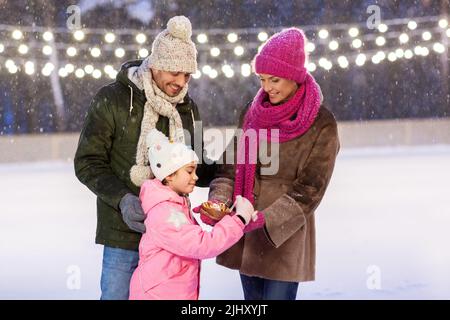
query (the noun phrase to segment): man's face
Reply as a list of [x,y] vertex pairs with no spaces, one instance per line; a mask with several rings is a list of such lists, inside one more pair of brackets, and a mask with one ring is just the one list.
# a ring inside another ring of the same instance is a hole
[[187,83],[189,82],[191,74],[187,73],[179,72],[171,72],[154,69],[152,68],[151,70],[153,78],[159,89],[160,89],[168,95],[172,97],[177,96]]

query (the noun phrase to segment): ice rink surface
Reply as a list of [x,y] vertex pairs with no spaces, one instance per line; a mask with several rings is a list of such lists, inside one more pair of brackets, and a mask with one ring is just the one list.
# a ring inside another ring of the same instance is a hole
[[[450,146],[425,146],[419,147],[361,149],[343,149],[338,157],[334,174],[324,199],[316,212],[317,242],[316,281],[300,284],[297,299],[450,299]],[[62,162],[0,164],[1,211],[0,216],[0,299],[98,299],[102,252],[102,247],[94,244],[96,220],[94,195],[75,178],[71,161]],[[227,269],[215,264],[214,259],[204,261],[202,266],[200,299],[242,299],[243,295],[237,271]],[[197,188],[190,198],[194,206],[207,199],[207,188]]]

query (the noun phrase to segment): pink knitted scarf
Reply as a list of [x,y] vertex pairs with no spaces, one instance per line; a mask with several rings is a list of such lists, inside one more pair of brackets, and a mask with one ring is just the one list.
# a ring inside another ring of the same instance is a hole
[[[254,204],[253,192],[258,150],[259,142],[260,137],[272,143],[284,142],[289,141],[302,135],[311,127],[318,113],[321,102],[321,95],[320,88],[312,76],[308,73],[305,81],[297,90],[294,96],[287,101],[279,105],[271,105],[268,99],[268,94],[261,89],[258,92],[245,116],[243,126],[243,133],[239,140],[237,152],[237,158],[233,202],[238,194],[247,198]],[[257,139],[254,141],[248,141],[251,135],[246,136],[246,132],[251,129],[255,130]],[[260,129],[267,129],[267,136],[260,136]]]

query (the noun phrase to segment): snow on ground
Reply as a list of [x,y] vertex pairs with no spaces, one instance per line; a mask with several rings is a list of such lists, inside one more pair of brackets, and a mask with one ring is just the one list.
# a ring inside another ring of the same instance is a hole
[[[450,234],[448,230],[450,223],[450,146],[416,147],[342,150],[338,158],[334,175],[324,199],[316,212],[317,222],[317,281],[300,284],[298,299],[450,299]],[[94,195],[75,178],[72,163],[68,162],[0,164],[1,213],[0,218],[0,299],[98,299],[102,247],[94,244],[96,221]],[[211,259],[203,262],[201,278],[201,299],[243,299],[238,273],[219,266]],[[207,198],[207,189],[197,187],[192,196],[194,206]]]

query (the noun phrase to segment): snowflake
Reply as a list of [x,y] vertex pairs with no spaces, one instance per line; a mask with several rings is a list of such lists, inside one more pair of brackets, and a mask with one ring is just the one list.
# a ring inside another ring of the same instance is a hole
[[178,229],[182,226],[180,225],[188,224],[188,220],[185,215],[185,214],[181,212],[174,209],[171,209],[171,212],[167,222],[171,223]]

